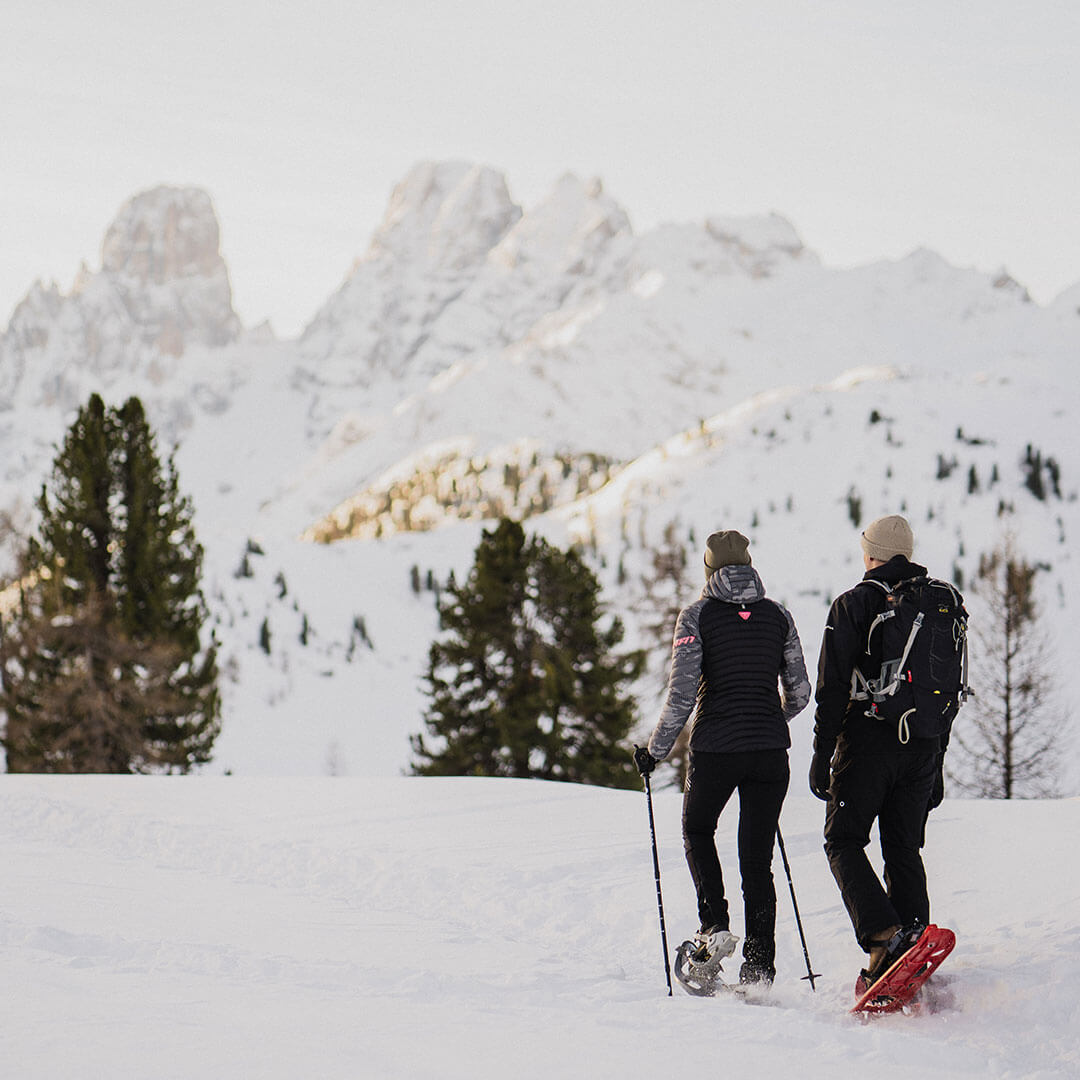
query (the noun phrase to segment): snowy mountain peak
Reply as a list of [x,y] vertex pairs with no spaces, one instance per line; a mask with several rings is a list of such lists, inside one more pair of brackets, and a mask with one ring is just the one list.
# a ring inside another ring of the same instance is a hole
[[400,379],[417,366],[411,362],[443,311],[481,273],[489,252],[521,216],[521,209],[510,198],[504,177],[490,168],[458,162],[425,162],[415,166],[393,192],[387,212],[365,256],[356,262],[342,285],[313,318],[301,337],[301,350],[311,377],[320,383],[368,386],[382,378]]
[[106,232],[102,247],[102,269],[94,274],[83,264],[69,296],[36,283],[14,313],[7,331],[0,340],[0,407],[49,401],[69,408],[83,400],[90,389],[107,388],[122,376],[155,369],[159,380],[164,368],[193,345],[218,347],[238,339],[241,324],[234,311],[227,270],[219,249],[219,225],[209,197],[197,188],[158,187],[129,199]]
[[143,287],[181,282],[193,278],[218,278],[224,274],[224,262],[219,252],[220,234],[219,225],[209,196],[202,189],[161,186],[135,196],[125,203],[106,232],[102,247],[102,263],[104,271]]
[[420,259],[448,270],[461,269],[480,260],[521,215],[521,210],[511,199],[503,176],[490,168],[456,162],[424,162],[414,167],[402,182],[395,187],[383,222],[373,238],[367,260],[390,256],[399,259]]
[[631,228],[626,212],[605,194],[599,179],[582,180],[571,174],[566,174],[558,181],[549,195],[539,206],[525,214],[492,253],[492,261],[508,270],[532,263],[545,272],[569,272],[580,275],[592,272],[609,242],[616,236],[631,240]]
[[341,287],[308,325],[300,342],[309,377],[321,385],[369,387],[383,380],[429,379],[447,367],[447,357],[474,355],[514,339],[559,306],[577,288],[602,287],[623,262],[633,240],[627,213],[604,193],[600,182],[564,175],[541,204],[526,213],[510,198],[504,177],[490,168],[458,162],[426,162],[416,166],[395,189],[385,217],[365,257],[357,262]]
[[83,291],[86,296],[101,282],[102,293],[118,293],[141,332],[142,339],[165,355],[180,356],[190,343],[219,347],[237,338],[241,325],[232,308],[231,288],[225,263],[220,253],[220,228],[209,196],[199,188],[162,186],[136,195],[123,206],[102,241],[102,274],[88,281]]

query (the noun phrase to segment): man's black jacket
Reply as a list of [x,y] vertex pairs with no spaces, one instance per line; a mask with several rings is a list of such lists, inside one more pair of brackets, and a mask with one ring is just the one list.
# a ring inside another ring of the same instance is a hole
[[[915,752],[938,752],[941,740],[912,738],[906,743],[900,742],[895,725],[878,718],[865,716],[866,702],[851,700],[852,671],[858,665],[866,676],[877,676],[866,650],[870,624],[886,607],[885,594],[878,588],[856,586],[836,598],[830,609],[820,652],[816,692],[815,747],[830,757],[837,742],[862,751],[905,750]],[[869,570],[862,581],[875,580],[890,585],[927,574],[927,569],[898,554],[883,565]]]

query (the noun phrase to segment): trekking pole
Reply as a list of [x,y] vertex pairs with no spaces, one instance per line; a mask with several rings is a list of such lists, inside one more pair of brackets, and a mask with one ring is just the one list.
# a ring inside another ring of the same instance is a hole
[[660,873],[649,773],[642,773],[647,800],[652,849],[652,854],[658,906],[662,948],[668,992],[668,996],[673,996],[662,896],[661,890]]
[[794,889],[790,868],[782,835],[778,824],[777,829],[777,837],[791,896],[796,921],[808,974],[801,979],[809,981],[812,991],[816,990],[814,980],[821,975],[813,973]]

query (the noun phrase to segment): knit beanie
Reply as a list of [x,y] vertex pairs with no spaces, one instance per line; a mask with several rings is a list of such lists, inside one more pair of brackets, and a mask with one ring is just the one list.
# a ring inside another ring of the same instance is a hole
[[715,532],[708,537],[704,558],[707,577],[711,577],[712,573],[728,565],[751,565],[751,558],[748,551],[749,540],[739,532],[732,530]]
[[861,545],[864,553],[872,558],[886,562],[898,554],[910,559],[913,552],[913,533],[908,521],[900,515],[889,515],[877,519],[870,523],[861,536]]

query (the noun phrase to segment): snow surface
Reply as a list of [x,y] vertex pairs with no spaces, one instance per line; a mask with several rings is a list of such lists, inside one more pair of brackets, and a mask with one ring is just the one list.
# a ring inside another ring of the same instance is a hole
[[[1069,841],[1080,827],[1080,800],[1005,803],[947,800],[930,818],[927,861],[935,919],[956,929],[958,946],[934,979],[937,1012],[859,1020],[848,1015],[861,958],[821,848],[822,804],[802,793],[798,768],[780,821],[818,988],[810,991],[782,864],[777,855],[778,977],[767,1007],[666,993],[645,794],[532,781],[410,778],[153,778],[5,776],[0,787],[0,848],[5,872],[0,904],[0,1070],[6,1076],[39,1078],[372,1077],[548,1080],[552,1077],[785,1076],[823,1080],[846,1076],[1053,1080],[1080,1076],[1080,868]],[[670,788],[653,792],[669,948],[696,929],[693,895],[679,840],[680,794]],[[732,804],[722,817],[718,840],[733,900],[733,932],[741,935]]]

